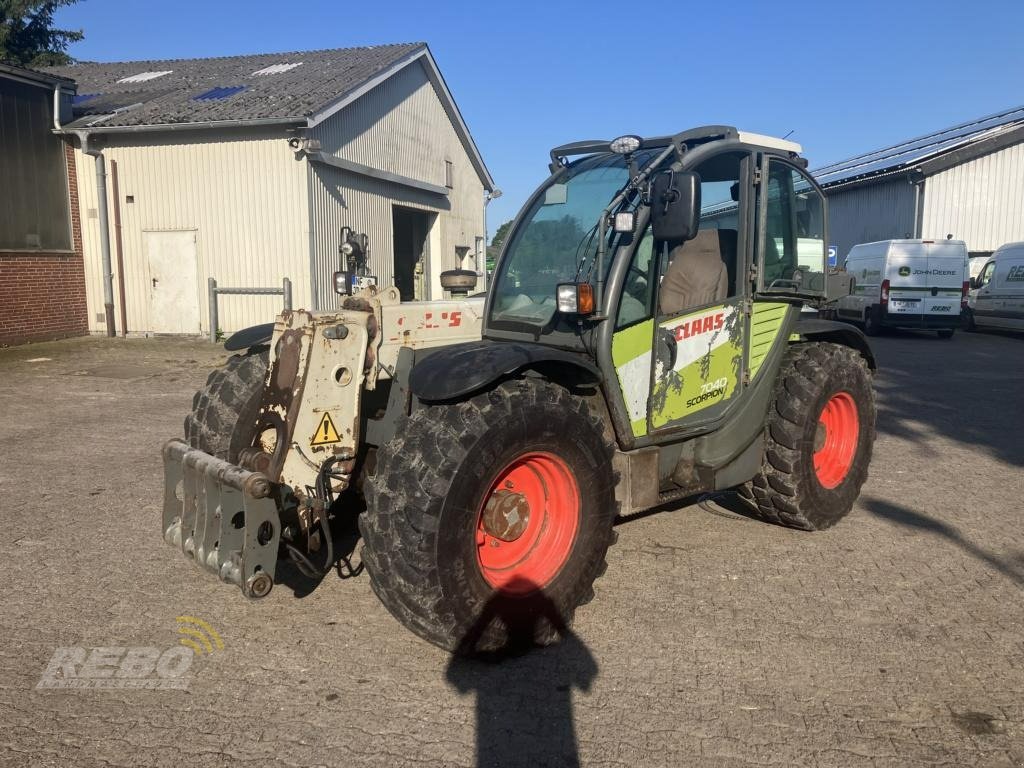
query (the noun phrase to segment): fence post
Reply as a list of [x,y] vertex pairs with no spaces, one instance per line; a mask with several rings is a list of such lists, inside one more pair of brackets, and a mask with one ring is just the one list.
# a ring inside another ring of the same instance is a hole
[[217,297],[217,281],[211,276],[208,280],[209,300],[209,330],[211,343],[216,343],[217,339],[217,331],[219,320],[218,316]]
[[285,277],[283,280],[283,299],[284,309],[289,312],[292,308],[292,286],[289,278]]

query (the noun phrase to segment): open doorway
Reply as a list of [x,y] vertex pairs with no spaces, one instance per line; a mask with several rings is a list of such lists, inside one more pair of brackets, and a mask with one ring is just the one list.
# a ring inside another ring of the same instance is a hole
[[419,210],[393,205],[394,284],[399,289],[402,301],[428,300],[428,268],[427,239],[434,214]]

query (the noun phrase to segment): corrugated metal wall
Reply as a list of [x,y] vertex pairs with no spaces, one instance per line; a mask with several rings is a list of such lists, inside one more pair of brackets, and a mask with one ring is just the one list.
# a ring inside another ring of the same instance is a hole
[[922,231],[922,237],[944,238],[948,234],[965,241],[969,251],[991,251],[1008,242],[1024,240],[1024,145],[1019,144],[959,165],[927,178]]
[[458,267],[455,247],[465,247],[474,254],[477,236],[483,236],[483,186],[454,128],[422,66],[417,62],[407,67],[311,131],[311,137],[319,139],[324,152],[371,167],[444,187],[446,159],[452,162],[453,181],[447,197],[321,165],[311,165],[310,188],[312,243],[316,264],[315,273],[324,309],[333,306],[334,295],[330,285],[331,274],[338,268],[338,236],[342,225],[370,235],[371,269],[383,285],[391,284],[393,272],[392,209],[394,203],[437,213],[428,243],[432,299],[441,298],[439,272]]
[[896,179],[853,189],[836,191],[828,193],[830,243],[837,246],[840,265],[853,245],[887,239],[914,237],[915,197],[914,186],[903,177]]
[[[207,278],[213,275],[222,287],[278,287],[286,275],[292,280],[295,307],[310,306],[307,176],[304,163],[297,162],[283,131],[235,131],[191,131],[174,134],[137,133],[111,136],[104,151],[109,175],[111,159],[118,161],[129,332],[149,332],[151,280],[142,238],[145,230],[196,230],[198,265],[199,332],[208,333]],[[98,333],[106,329],[96,316],[103,313],[103,291],[94,160],[76,150],[86,272],[90,330]],[[281,297],[221,296],[219,326],[226,332],[271,320],[282,307]],[[113,214],[111,210],[111,248],[115,271]]]

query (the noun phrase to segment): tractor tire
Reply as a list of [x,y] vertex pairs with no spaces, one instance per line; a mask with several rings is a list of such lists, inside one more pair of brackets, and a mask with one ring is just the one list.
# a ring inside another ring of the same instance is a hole
[[761,471],[747,486],[748,496],[753,497],[755,513],[768,522],[805,530],[822,530],[832,526],[849,513],[867,476],[875,434],[876,408],[870,370],[865,359],[853,349],[839,344],[812,342],[792,345],[782,365],[767,420],[766,449]]
[[863,324],[863,328],[865,335],[873,337],[880,335],[882,331],[882,327],[879,316],[879,311],[877,307],[869,307],[865,312]]
[[224,366],[211,372],[203,389],[197,392],[193,399],[192,413],[185,418],[184,427],[185,436],[189,445],[228,462],[237,463],[240,452],[251,445],[252,429],[255,425],[269,362],[269,351],[264,348],[252,351],[247,355],[233,355]]
[[593,597],[593,582],[604,572],[617,509],[612,458],[615,448],[605,437],[601,422],[582,400],[557,385],[537,379],[512,380],[463,402],[421,408],[408,417],[394,438],[379,449],[374,473],[366,484],[367,510],[359,522],[364,542],[362,555],[374,592],[400,622],[427,641],[460,654],[507,653],[553,642],[566,633],[576,608]]

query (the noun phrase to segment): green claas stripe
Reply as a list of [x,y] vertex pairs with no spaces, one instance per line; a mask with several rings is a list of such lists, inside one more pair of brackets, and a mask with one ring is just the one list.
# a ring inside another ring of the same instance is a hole
[[750,380],[753,380],[776,340],[779,334],[780,329],[790,308],[788,304],[767,302],[754,302],[751,324],[748,366]]

